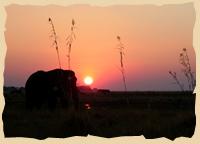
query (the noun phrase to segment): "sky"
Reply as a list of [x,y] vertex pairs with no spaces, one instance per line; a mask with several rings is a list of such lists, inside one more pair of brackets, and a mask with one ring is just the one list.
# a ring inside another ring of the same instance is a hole
[[124,90],[121,72],[120,71],[120,56],[117,47],[118,42],[116,38],[119,35],[124,46],[124,62],[127,87],[128,91],[164,91],[179,90],[179,87],[175,84],[173,78],[168,74],[168,70],[175,71],[186,87],[186,82],[181,71],[181,66],[179,62],[179,55],[183,48],[187,48],[193,72],[196,72],[195,53],[192,45],[193,37],[193,30],[195,19],[195,12],[192,4],[166,5],[162,6],[148,5],[128,5],[102,6],[92,6],[84,4],[79,5],[63,6],[50,5],[46,6],[10,5],[6,7],[6,11],[7,15],[5,37],[7,49],[5,64],[4,81],[4,86],[24,86],[26,81],[31,74],[39,70],[48,71],[59,67],[55,46],[52,46],[53,40],[50,36],[52,28],[47,18],[51,17],[58,37],[58,46],[61,59],[61,65],[63,69],[68,69],[67,56],[66,39],[70,32],[71,22],[74,18],[76,27],[75,32],[76,38],[73,42],[71,56],[71,67],[75,72],[78,79],[78,85],[84,85],[83,80],[85,76],[90,75],[95,80],[91,87],[96,88],[104,88],[114,90]]

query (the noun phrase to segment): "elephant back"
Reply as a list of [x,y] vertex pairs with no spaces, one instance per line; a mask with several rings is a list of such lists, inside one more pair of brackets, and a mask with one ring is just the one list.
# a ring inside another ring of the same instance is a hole
[[26,93],[32,92],[36,92],[34,91],[32,90],[39,89],[37,90],[41,89],[44,89],[44,85],[46,80],[45,79],[45,72],[43,71],[38,71],[34,73],[28,78],[28,79],[25,85],[25,89]]

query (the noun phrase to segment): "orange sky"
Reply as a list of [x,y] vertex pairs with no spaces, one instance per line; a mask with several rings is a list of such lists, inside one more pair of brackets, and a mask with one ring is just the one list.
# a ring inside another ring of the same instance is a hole
[[80,4],[64,7],[52,5],[46,6],[29,6],[11,5],[6,7],[7,17],[5,37],[7,45],[7,50],[5,70],[5,86],[24,86],[27,79],[30,74],[38,70],[48,70],[58,68],[58,62],[55,48],[51,46],[53,41],[50,39],[51,31],[51,27],[47,19],[51,16],[58,36],[58,41],[61,59],[62,68],[67,69],[67,64],[65,40],[70,31],[71,21],[74,17],[76,24],[76,39],[73,43],[71,58],[71,67],[76,73],[79,85],[83,85],[83,79],[86,75],[90,75],[95,79],[92,87],[103,88],[108,88],[114,90],[123,90],[123,86],[121,74],[119,70],[119,52],[116,48],[117,42],[116,36],[120,35],[125,46],[125,57],[124,61],[125,65],[128,90],[178,90],[177,86],[173,84],[173,80],[168,73],[169,70],[176,71],[182,79],[181,66],[179,63],[179,54],[184,46],[188,49],[193,71],[195,71],[195,54],[192,45],[192,38],[195,15],[194,9],[192,4],[156,6],[150,5],[133,6],[129,5],[113,6],[101,7],[85,5]]

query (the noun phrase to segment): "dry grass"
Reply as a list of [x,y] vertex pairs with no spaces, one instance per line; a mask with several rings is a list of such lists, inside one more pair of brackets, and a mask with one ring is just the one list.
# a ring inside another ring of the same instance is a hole
[[181,91],[187,90],[192,91],[194,91],[194,89],[196,85],[196,79],[194,75],[196,74],[193,72],[192,71],[190,63],[190,60],[188,55],[187,50],[186,48],[183,48],[182,51],[179,56],[179,60],[181,65],[182,65],[182,69],[181,69],[187,81],[188,88],[184,88],[184,86],[183,82],[180,81],[177,76],[176,72],[169,71],[169,73],[175,81],[176,83],[179,87]]
[[66,44],[68,52],[67,54],[68,62],[68,69],[71,69],[71,54],[72,44],[74,40],[75,38],[76,40],[76,36],[74,30],[76,28],[75,25],[75,21],[76,20],[72,19],[71,27],[71,31],[69,35],[67,36],[66,40]]
[[61,69],[61,65],[59,51],[58,47],[57,36],[53,22],[51,18],[48,19],[52,28],[52,32],[51,30],[52,34],[49,36],[53,38],[53,44],[51,45],[55,46],[58,58],[59,66],[60,70]]

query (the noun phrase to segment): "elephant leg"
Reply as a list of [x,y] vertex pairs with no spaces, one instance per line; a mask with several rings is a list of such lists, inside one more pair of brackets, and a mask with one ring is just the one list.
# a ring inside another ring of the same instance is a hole
[[68,108],[69,104],[69,98],[65,96],[60,98],[61,106],[64,108]]
[[44,102],[44,101],[40,99],[41,100],[37,100],[37,98],[35,102],[35,107],[40,110]]
[[79,99],[77,87],[76,89],[75,87],[72,91],[72,98],[74,105],[75,109],[78,110],[79,108]]
[[34,107],[32,99],[29,97],[27,97],[26,100],[26,109],[27,109],[32,111],[33,107]]
[[49,99],[48,97],[48,103],[47,101],[48,107],[51,111],[55,109],[56,108],[57,100],[56,95],[50,95]]
[[58,92],[61,92],[58,94],[59,96],[60,103],[63,109],[64,108],[68,108],[69,106],[69,102],[70,98],[69,100],[70,96],[69,98],[70,94],[69,91],[65,91],[64,89],[60,89],[62,90]]
[[34,93],[28,93],[27,91],[26,102],[26,107],[27,109],[32,111],[33,109],[39,107],[38,101],[39,102],[37,99],[37,97],[34,97],[37,95]]

